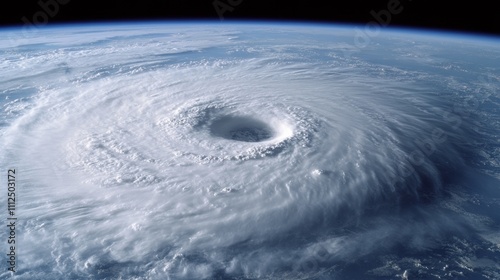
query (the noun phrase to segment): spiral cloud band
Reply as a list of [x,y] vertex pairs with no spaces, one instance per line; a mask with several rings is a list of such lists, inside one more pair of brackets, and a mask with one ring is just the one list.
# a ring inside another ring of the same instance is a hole
[[459,274],[488,280],[499,276],[500,256],[498,166],[499,98],[498,42],[450,36],[444,45],[436,35],[384,31],[361,50],[352,44],[352,28],[313,26],[136,24],[126,25],[60,27],[43,29],[32,38],[0,41],[0,73],[2,167],[13,166],[19,171],[19,265],[17,279],[384,279],[388,277],[454,277]]

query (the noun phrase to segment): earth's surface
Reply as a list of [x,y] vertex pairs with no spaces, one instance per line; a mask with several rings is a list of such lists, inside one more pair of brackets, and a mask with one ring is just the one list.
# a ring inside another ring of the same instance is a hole
[[[70,25],[28,30],[2,29],[0,39],[0,164],[3,179],[9,169],[16,169],[16,279],[500,279],[500,96],[500,39],[396,29],[373,30],[365,27],[287,24],[135,23],[129,24]],[[5,250],[0,278],[7,278],[8,231],[5,226],[0,235]]]

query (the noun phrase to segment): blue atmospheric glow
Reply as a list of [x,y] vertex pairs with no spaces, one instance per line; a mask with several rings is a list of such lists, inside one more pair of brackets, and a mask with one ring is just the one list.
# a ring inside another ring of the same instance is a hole
[[[361,25],[276,22],[154,21],[51,25],[34,29],[10,28],[0,31],[0,166],[17,169],[19,176],[17,183],[16,279],[268,279],[468,279],[499,279],[500,175],[500,97],[500,41],[496,37],[392,27],[373,32]],[[2,229],[0,239],[7,240],[13,234]],[[6,269],[0,273],[1,279],[11,276]]]

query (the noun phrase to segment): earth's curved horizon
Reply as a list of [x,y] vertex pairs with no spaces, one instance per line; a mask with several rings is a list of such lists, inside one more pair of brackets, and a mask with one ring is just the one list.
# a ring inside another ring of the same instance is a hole
[[[144,22],[55,25],[41,28],[0,28],[0,165],[4,174],[16,170],[9,180],[8,197],[16,195],[15,211],[2,217],[15,219],[15,231],[0,230],[0,239],[6,240],[2,278],[27,279],[494,279],[500,278],[500,93],[500,39],[492,36],[427,31],[412,29],[308,23],[232,22]],[[15,274],[8,270],[10,253],[15,252]]]

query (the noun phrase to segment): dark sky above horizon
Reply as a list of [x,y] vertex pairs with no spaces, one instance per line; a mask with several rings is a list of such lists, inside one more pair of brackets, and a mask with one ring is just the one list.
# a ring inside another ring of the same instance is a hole
[[97,1],[93,0],[43,0],[21,1],[8,1],[9,5],[0,10],[0,24],[4,26],[11,25],[38,24],[53,23],[129,20],[173,20],[184,19],[233,20],[256,20],[260,19],[342,23],[351,23],[366,24],[372,21],[381,25],[401,27],[405,26],[423,28],[494,34],[500,37],[500,17],[497,9],[493,6],[494,2],[476,1],[472,3],[458,2],[450,3],[422,0],[384,0],[362,1],[358,0],[324,1],[248,0],[208,0],[200,1],[178,0],[146,0],[126,2],[122,0]]

